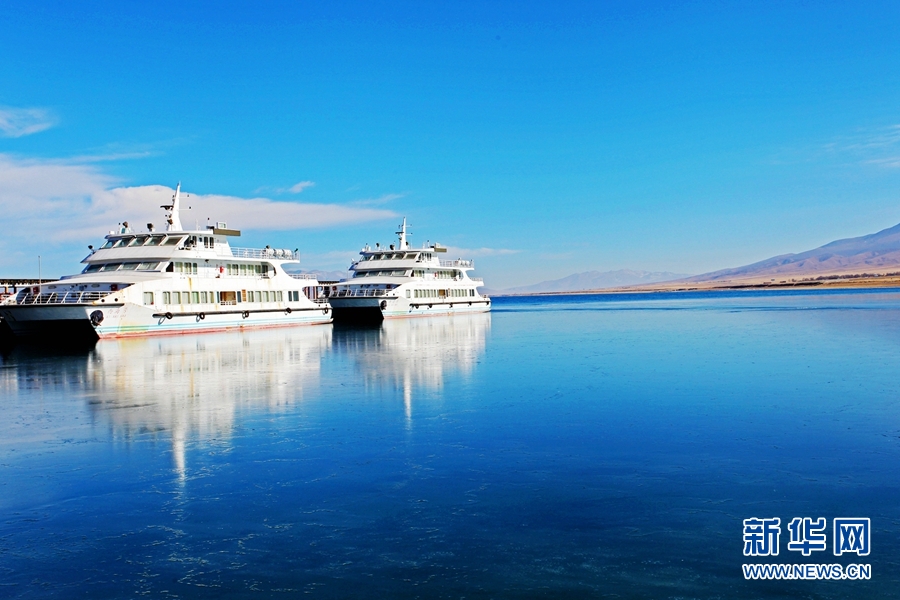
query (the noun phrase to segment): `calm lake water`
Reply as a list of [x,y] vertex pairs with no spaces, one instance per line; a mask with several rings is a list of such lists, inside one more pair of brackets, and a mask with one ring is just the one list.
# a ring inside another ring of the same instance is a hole
[[[200,336],[100,342],[93,349],[65,354],[20,347],[3,356],[0,372],[0,598],[350,598],[897,598],[900,585],[900,292],[744,293],[497,299],[491,315],[389,321],[373,329],[314,327]],[[870,581],[744,581],[742,563],[871,563]],[[831,551],[831,522],[836,517],[871,517],[871,555],[835,557]],[[779,557],[743,557],[742,520],[779,516],[783,531]],[[794,517],[827,518],[829,549],[806,558],[787,549],[787,524]]]

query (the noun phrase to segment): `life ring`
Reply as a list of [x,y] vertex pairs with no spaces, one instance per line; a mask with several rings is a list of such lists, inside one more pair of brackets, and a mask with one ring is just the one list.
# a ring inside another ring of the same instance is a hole
[[285,313],[289,315],[290,314],[292,313],[292,309],[289,307],[288,306],[285,310]]
[[170,320],[173,318],[173,314],[170,312],[166,312],[164,316],[165,316],[165,318]]
[[242,314],[242,319],[243,317],[245,319],[249,317],[249,311],[244,311]]
[[380,307],[383,311],[384,310],[387,308],[387,304],[386,300],[382,300],[380,303]]
[[205,318],[205,313],[200,312],[198,315],[199,320],[204,320]]

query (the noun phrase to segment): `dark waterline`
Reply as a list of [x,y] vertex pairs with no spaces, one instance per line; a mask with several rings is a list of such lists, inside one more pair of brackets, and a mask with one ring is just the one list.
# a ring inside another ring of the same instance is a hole
[[[900,357],[900,294],[892,290],[779,291],[497,298],[492,315],[391,321],[370,328],[323,327],[100,343],[92,349],[59,355],[17,347],[5,355],[0,372],[0,595],[15,598],[247,597],[514,598],[547,597],[694,598],[893,598],[900,587],[898,460],[900,456],[900,386],[894,373]],[[872,554],[864,559],[783,552],[775,562],[871,563],[871,581],[743,581],[742,519],[779,516],[784,524],[795,516],[872,518]]]

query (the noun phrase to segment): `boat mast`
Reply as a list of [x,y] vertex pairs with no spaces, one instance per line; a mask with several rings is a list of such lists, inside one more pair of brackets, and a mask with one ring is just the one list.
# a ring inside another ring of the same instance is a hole
[[174,193],[172,204],[160,206],[170,212],[166,215],[167,223],[167,231],[181,231],[183,230],[179,215],[180,203],[180,182],[176,185],[175,195]]
[[405,216],[400,227],[400,231],[396,232],[397,235],[399,235],[399,250],[405,250],[409,248],[407,240],[406,221]]

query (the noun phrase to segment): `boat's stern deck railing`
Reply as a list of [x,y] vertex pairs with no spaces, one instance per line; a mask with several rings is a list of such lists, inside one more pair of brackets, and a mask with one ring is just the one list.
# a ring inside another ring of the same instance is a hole
[[311,274],[304,274],[288,273],[292,278],[300,280],[306,280],[317,281],[318,278],[317,275]]
[[45,305],[68,304],[89,304],[97,301],[114,292],[78,291],[52,292],[44,292],[37,294],[22,290],[13,300],[8,302],[8,304],[24,305]]
[[471,277],[470,280],[476,282],[483,283],[483,278],[481,277]]
[[287,249],[263,248],[262,249],[254,248],[246,248],[230,247],[230,253],[224,250],[218,254],[221,256],[232,256],[236,258],[257,259],[297,260],[300,258],[300,252]]

